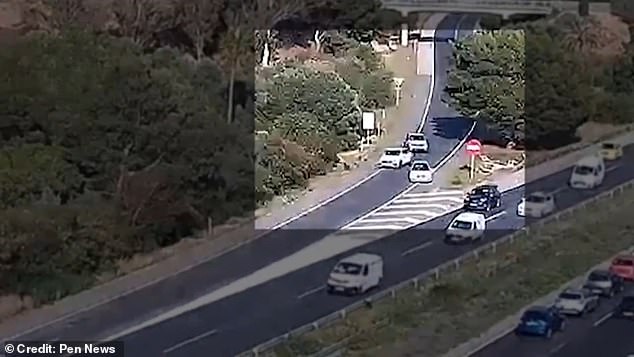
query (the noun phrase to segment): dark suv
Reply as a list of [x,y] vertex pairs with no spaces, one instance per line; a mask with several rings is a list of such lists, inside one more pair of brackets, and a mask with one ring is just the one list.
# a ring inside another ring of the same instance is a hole
[[496,185],[482,185],[476,187],[466,195],[464,202],[464,209],[471,211],[481,211],[488,212],[493,209],[501,206],[501,194]]

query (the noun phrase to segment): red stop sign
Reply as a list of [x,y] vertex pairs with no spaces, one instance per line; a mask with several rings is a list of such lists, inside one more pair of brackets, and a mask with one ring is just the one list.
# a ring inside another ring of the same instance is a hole
[[482,150],[482,145],[479,140],[475,139],[470,139],[466,144],[466,150],[469,155],[480,155]]

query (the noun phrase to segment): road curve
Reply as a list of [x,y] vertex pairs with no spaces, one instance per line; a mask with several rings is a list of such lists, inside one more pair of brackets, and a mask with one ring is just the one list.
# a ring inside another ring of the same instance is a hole
[[634,179],[634,171],[627,163],[634,159],[634,144],[625,148],[625,155],[620,161],[606,163],[607,176],[602,186],[593,190],[583,191],[572,190],[567,185],[570,172],[569,168],[532,182],[525,187],[520,187],[504,193],[502,209],[490,213],[486,238],[481,242],[467,246],[449,246],[443,243],[444,230],[456,213],[450,213],[406,231],[396,232],[390,237],[373,242],[234,295],[125,336],[126,352],[133,356],[148,353],[152,355],[161,354],[172,357],[183,356],[206,356],[211,351],[220,356],[231,356],[249,349],[258,344],[336,311],[354,302],[354,298],[327,295],[323,288],[330,269],[342,257],[360,251],[381,254],[385,263],[385,275],[381,290],[416,276],[441,264],[456,258],[472,249],[500,238],[530,222],[515,215],[517,204],[525,190],[551,192],[555,194],[558,210],[565,209],[602,192]]
[[552,340],[526,337],[519,338],[513,334],[508,334],[469,357],[558,357],[627,357],[634,352],[634,321],[614,318],[610,315],[619,302],[622,295],[634,293],[634,287],[630,284],[629,288],[625,293],[608,300],[602,300],[600,307],[594,312],[587,315],[582,318],[572,318],[568,319],[564,332],[554,334]]
[[[118,328],[143,321],[167,309],[179,306],[264,267],[313,243],[382,204],[405,189],[409,184],[403,171],[385,170],[363,184],[335,200],[253,242],[186,271],[118,298],[107,303],[40,327],[16,337],[22,340],[91,339]],[[426,158],[435,165],[458,144],[470,127],[470,121],[466,119],[454,121],[446,120],[456,114],[441,102],[439,93],[443,90],[444,80],[449,63],[447,58],[452,54],[448,44],[437,45],[436,84],[428,118],[432,119],[423,127],[429,138],[431,151]],[[473,26],[478,19],[472,16],[448,15],[439,26],[439,32],[450,38],[459,22],[463,27]],[[412,131],[416,130],[424,111],[424,102],[413,114]],[[420,81],[416,91],[418,98],[426,98],[425,81]]]

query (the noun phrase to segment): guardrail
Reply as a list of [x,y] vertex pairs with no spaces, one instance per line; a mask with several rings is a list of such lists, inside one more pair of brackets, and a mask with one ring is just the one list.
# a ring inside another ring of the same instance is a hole
[[[423,273],[413,278],[378,292],[363,300],[359,300],[344,308],[268,341],[240,354],[239,357],[259,356],[290,339],[318,329],[324,328],[344,319],[351,313],[386,298],[395,298],[400,290],[413,287],[419,289],[429,282],[436,282],[444,272],[459,270],[463,263],[475,260],[488,253],[495,253],[499,246],[510,244],[523,237],[527,236],[529,232],[546,224],[568,218],[573,215],[575,211],[585,208],[589,205],[598,201],[611,198],[627,189],[634,187],[634,179],[625,183],[566,209],[539,220],[521,230],[500,238],[488,244],[475,249],[453,260],[447,262],[429,271]],[[319,352],[315,356],[326,356],[335,355],[343,349],[348,340],[344,340]]]

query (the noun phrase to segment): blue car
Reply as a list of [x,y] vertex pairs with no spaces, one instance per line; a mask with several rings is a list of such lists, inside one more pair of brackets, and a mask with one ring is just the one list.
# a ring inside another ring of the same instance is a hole
[[558,331],[562,331],[565,326],[565,319],[555,307],[547,307],[535,306],[537,307],[532,307],[525,311],[518,325],[515,329],[515,334],[522,336],[526,335],[533,336],[538,336],[547,338],[551,338],[553,333]]

